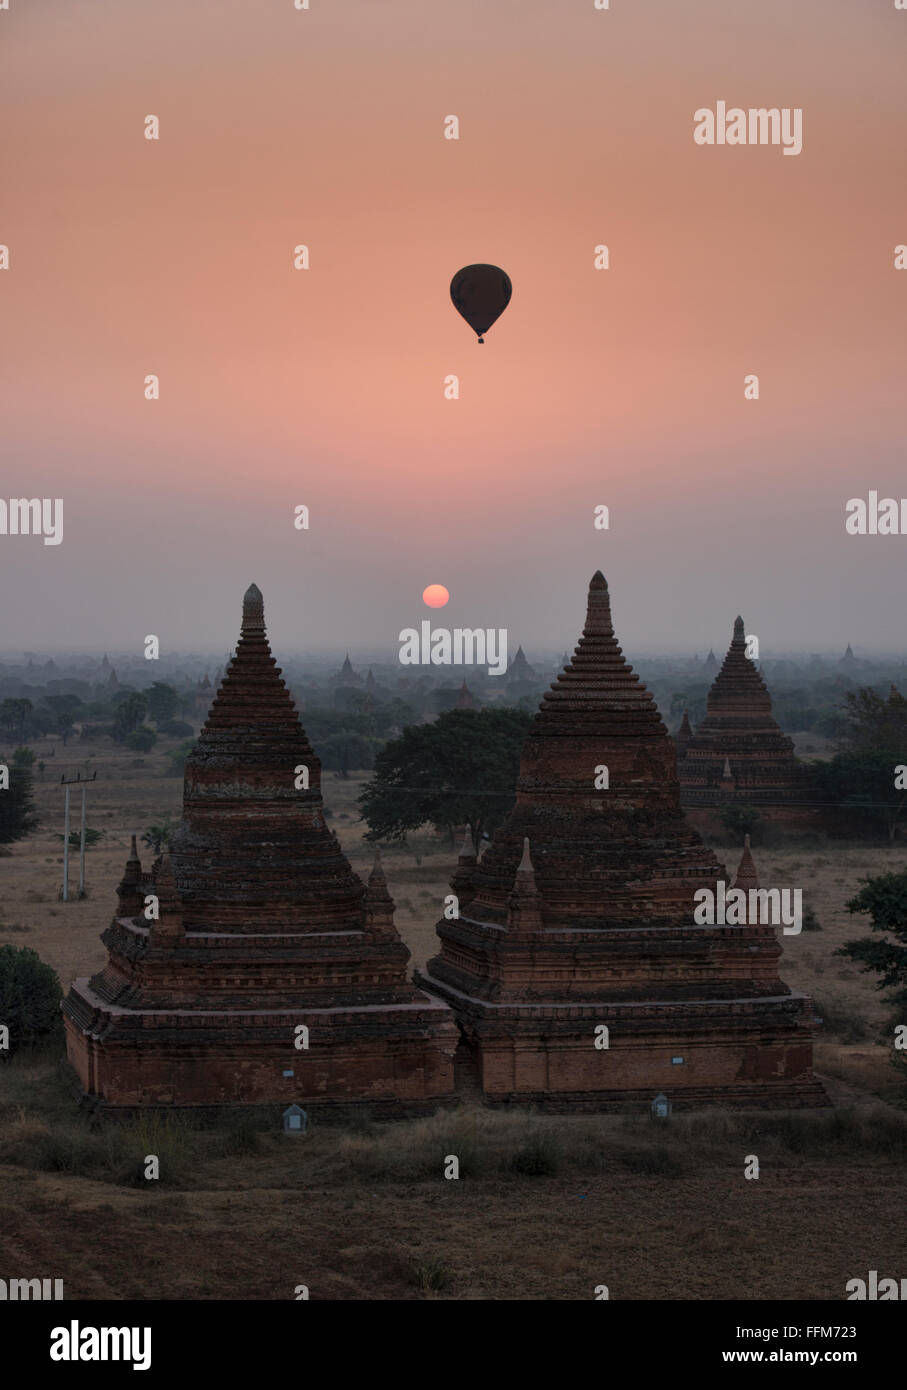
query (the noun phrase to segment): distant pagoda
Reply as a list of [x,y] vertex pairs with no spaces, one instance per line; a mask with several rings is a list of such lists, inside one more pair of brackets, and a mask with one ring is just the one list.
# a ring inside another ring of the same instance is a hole
[[350,660],[349,653],[347,653],[341,668],[334,678],[334,683],[343,686],[358,685],[362,683],[362,678],[354,669]]
[[464,678],[458,691],[456,703],[456,708],[461,709],[473,709],[477,708],[477,703]]
[[521,645],[517,649],[514,658],[507,671],[507,679],[508,683],[532,682],[537,678],[535,670],[528,661]]
[[720,807],[734,801],[756,808],[765,819],[805,828],[817,819],[819,809],[811,805],[808,774],[795,755],[793,741],[783,733],[771,713],[771,697],[761,674],[746,653],[746,639],[743,618],[736,617],[731,644],[721,668],[708,693],[706,716],[693,733],[683,724],[676,740],[681,800],[696,825],[705,832],[719,829],[716,815]]
[[[694,892],[727,880],[727,872],[686,821],[680,807],[674,749],[651,695],[624,659],[613,632],[607,583],[599,572],[591,580],[585,628],[572,660],[544,697],[523,748],[514,809],[478,863],[467,834],[452,885],[460,906],[457,920],[438,922],[441,950],[415,978],[454,1009],[488,1103],[529,1102],[557,1109],[599,1109],[647,1103],[662,1089],[677,1101],[783,1105],[823,1103],[823,1094],[813,1076],[809,1001],[790,991],[777,975],[781,947],[772,926],[700,926],[693,924]],[[607,1049],[594,1045],[599,1024],[610,1030]]]
[[[110,960],[95,977],[75,981],[64,1004],[69,1054],[88,1096],[114,1108],[148,1105],[217,1106],[301,1104],[318,1110],[366,1102],[376,1114],[428,1110],[452,1093],[456,1030],[448,1008],[413,986],[406,975],[409,952],[393,925],[394,906],[378,859],[366,887],[353,871],[325,820],[318,759],[309,744],[266,638],[261,592],[252,584],[244,598],[241,637],[195,747],[186,762],[182,823],[171,841],[170,853],[144,874],[133,843],[113,922],[102,935]],[[144,917],[147,896],[157,898],[158,919]],[[296,1048],[299,1024],[308,1027],[308,1048]]]

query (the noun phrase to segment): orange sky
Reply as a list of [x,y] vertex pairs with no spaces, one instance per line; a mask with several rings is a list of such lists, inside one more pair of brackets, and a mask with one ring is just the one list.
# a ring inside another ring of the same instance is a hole
[[[4,494],[65,498],[64,544],[0,535],[0,582],[21,596],[5,609],[0,648],[128,647],[153,630],[169,645],[223,649],[234,639],[240,594],[252,578],[262,587],[278,647],[394,645],[398,630],[428,615],[419,595],[431,581],[450,588],[449,623],[506,627],[529,650],[573,644],[589,574],[600,565],[611,582],[619,633],[628,650],[722,645],[738,609],[764,648],[905,647],[901,589],[907,538],[846,537],[843,505],[850,496],[903,491],[905,274],[892,270],[893,246],[907,240],[905,131],[907,17],[886,0],[616,1],[603,13],[588,0],[310,0],[311,8],[208,0],[15,1],[0,17],[0,87],[4,116],[0,242],[10,245],[11,269],[2,273]],[[803,107],[803,152],[693,144],[693,111],[722,99],[731,105]],[[473,260],[501,264],[513,279],[513,300],[482,348],[449,303],[450,276]],[[143,376],[160,374],[161,401],[143,400]],[[760,374],[761,400],[743,400],[745,373]],[[311,530],[293,531],[295,504],[311,507]],[[594,506],[611,507],[611,531],[592,529]],[[311,270],[293,271],[292,248],[309,245]],[[612,269],[594,271],[593,248],[608,243]],[[147,113],[161,119],[159,142],[142,138]],[[461,140],[443,139],[443,118],[459,116]],[[446,374],[460,376],[460,400],[443,399]]]

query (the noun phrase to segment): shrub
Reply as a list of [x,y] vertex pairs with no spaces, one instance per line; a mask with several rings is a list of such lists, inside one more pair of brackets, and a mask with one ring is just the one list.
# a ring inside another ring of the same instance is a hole
[[171,824],[169,817],[148,827],[141,837],[142,843],[148,846],[155,856],[161,855],[163,849],[168,848],[176,827]]
[[126,747],[137,752],[148,752],[157,743],[157,735],[150,727],[143,725],[126,734],[123,741]]
[[435,1257],[413,1265],[412,1274],[415,1284],[425,1293],[439,1292],[449,1288],[453,1278],[448,1267],[441,1258]]
[[[85,841],[86,849],[90,848],[97,844],[104,836],[106,832],[91,828],[86,826],[85,835]],[[71,848],[79,849],[81,845],[81,830],[70,831],[69,840],[69,844]],[[64,837],[60,834],[56,837],[62,841]]]
[[813,996],[813,1006],[817,1014],[821,1017],[823,1029],[846,1044],[861,1043],[871,1036],[871,1029],[863,1017],[843,1004],[826,1000],[819,1001]]
[[526,1176],[553,1176],[559,1171],[561,1164],[561,1155],[560,1148],[554,1135],[541,1133],[534,1136],[525,1144],[515,1151],[511,1158],[509,1166],[513,1172]]
[[183,777],[185,761],[194,748],[194,742],[191,738],[185,740],[170,751],[167,756],[171,764],[171,774],[178,777]]
[[815,932],[824,930],[818,920],[812,907],[806,906],[803,912],[802,921],[802,930],[805,932]]
[[225,1155],[244,1155],[257,1152],[261,1146],[261,1136],[258,1128],[250,1118],[242,1117],[232,1122],[223,1133],[222,1140],[223,1151]]
[[0,1055],[8,1057],[20,1047],[33,1047],[62,1035],[62,1023],[60,1013],[62,991],[55,972],[31,949],[5,945],[0,948],[0,1021],[9,1028],[9,1051]]

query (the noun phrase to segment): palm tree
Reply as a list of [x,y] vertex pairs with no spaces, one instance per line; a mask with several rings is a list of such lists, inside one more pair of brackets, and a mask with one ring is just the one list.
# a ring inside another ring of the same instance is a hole
[[143,843],[151,849],[155,856],[161,854],[163,847],[169,845],[174,828],[168,818],[159,823],[149,826],[141,838]]

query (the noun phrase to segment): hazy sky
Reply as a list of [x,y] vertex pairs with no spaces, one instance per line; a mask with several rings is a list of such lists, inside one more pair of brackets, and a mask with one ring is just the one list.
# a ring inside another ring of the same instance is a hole
[[[847,537],[843,507],[849,497],[904,492],[906,273],[893,270],[894,246],[907,242],[907,16],[887,0],[612,0],[609,12],[582,0],[314,0],[305,12],[286,0],[13,0],[0,15],[0,242],[10,247],[10,270],[1,271],[3,495],[64,498],[64,543],[0,535],[1,648],[129,648],[154,631],[165,646],[225,649],[234,643],[245,585],[260,584],[276,646],[382,646],[428,615],[436,624],[505,627],[531,651],[574,643],[591,571],[601,566],[611,586],[619,637],[628,652],[725,646],[738,610],[766,649],[906,648],[903,590],[907,537]],[[803,108],[803,150],[694,144],[693,112],[717,104]],[[474,260],[498,263],[512,276],[514,299],[481,348],[448,299],[451,275]],[[451,605],[430,615],[419,596],[430,581],[449,587]],[[760,375],[760,400],[744,400],[745,374]],[[160,375],[160,400],[143,399],[146,374]],[[593,529],[593,508],[610,507],[610,531]],[[309,246],[310,270],[293,269],[293,247]],[[612,268],[595,271],[594,247],[608,244]],[[293,529],[295,505],[310,507],[310,530]],[[446,375],[459,375],[460,400],[443,398]],[[147,114],[159,116],[160,140],[143,138]],[[460,140],[442,138],[447,115],[459,117]]]

